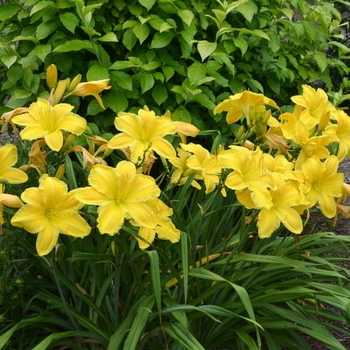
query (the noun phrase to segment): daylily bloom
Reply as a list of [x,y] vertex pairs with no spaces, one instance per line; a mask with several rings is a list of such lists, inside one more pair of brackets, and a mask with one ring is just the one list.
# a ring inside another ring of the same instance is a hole
[[194,179],[192,181],[190,185],[200,190],[202,188],[199,184],[195,179],[203,180],[203,178],[201,170],[195,170],[188,167],[187,163],[187,159],[192,156],[192,154],[183,150],[182,148],[178,148],[178,157],[168,160],[173,165],[175,169],[172,174],[171,179],[171,183],[180,185],[178,186],[184,185],[188,178],[192,174],[196,174]]
[[136,226],[141,226],[153,229],[157,224],[156,214],[153,211],[145,202],[156,198],[160,195],[160,190],[152,177],[141,174],[137,174],[135,165],[127,161],[122,161],[117,164],[116,168],[98,164],[93,167],[88,178],[90,187],[81,188],[77,190],[77,197],[82,203],[99,206],[98,211],[97,226],[101,234],[105,234],[113,235],[119,232],[126,217],[136,222]]
[[100,104],[101,108],[105,109],[102,100],[99,95],[103,90],[107,90],[112,88],[108,84],[110,79],[103,79],[105,80],[91,81],[83,83],[80,83],[74,88],[75,89],[64,97],[68,97],[70,95],[74,95],[84,97],[82,96],[87,96],[91,95],[95,97],[99,104]]
[[243,190],[247,188],[251,191],[252,199],[257,207],[261,207],[271,208],[272,204],[269,189],[276,187],[271,176],[271,175],[266,168],[262,156],[262,152],[259,148],[255,151],[250,151],[244,147],[234,146],[230,146],[230,150],[224,151],[218,155],[222,168],[235,169],[227,177],[224,184],[231,189],[238,191]]
[[14,208],[20,208],[23,204],[22,202],[17,196],[3,193],[4,188],[4,184],[0,184],[0,226],[3,225],[4,221],[3,216],[3,205]]
[[336,110],[333,104],[328,101],[328,97],[326,93],[320,88],[316,90],[308,85],[302,85],[303,91],[303,95],[299,95],[291,97],[291,100],[297,105],[301,106],[305,108],[302,112],[300,116],[300,120],[305,124],[308,130],[314,128],[320,121],[324,113],[328,113],[328,111]]
[[28,176],[21,170],[11,167],[16,164],[18,159],[17,150],[16,146],[12,144],[7,144],[0,147],[0,182],[5,182],[13,184],[17,184],[25,182],[28,180]]
[[251,198],[249,191],[236,191],[237,199],[246,207],[250,209],[253,208],[261,209],[258,215],[258,220],[257,224],[258,230],[258,234],[260,238],[267,238],[271,236],[271,234],[279,228],[281,223],[289,230],[294,233],[298,234],[302,232],[303,226],[301,218],[298,212],[293,207],[298,205],[300,196],[299,192],[295,186],[285,181],[282,174],[278,173],[273,173],[273,178],[276,185],[276,190],[270,190],[270,194],[272,201],[272,205],[269,209],[265,207],[261,208],[257,207]]
[[74,107],[64,103],[53,106],[46,100],[38,98],[38,101],[31,104],[27,113],[13,117],[12,121],[18,125],[27,126],[19,133],[22,139],[32,140],[40,138],[44,138],[48,147],[55,151],[59,151],[62,147],[63,143],[63,135],[62,130],[68,131],[79,136],[85,131],[86,125],[86,120],[78,115],[71,112]]
[[305,196],[311,207],[314,205],[318,204],[322,213],[328,218],[333,218],[336,214],[336,203],[334,199],[342,196],[342,190],[344,178],[344,173],[337,173],[339,162],[336,156],[332,155],[326,159],[323,164],[318,158],[314,156],[305,161],[301,167],[301,169],[308,183],[305,192]]
[[230,124],[234,123],[239,120],[243,116],[245,116],[248,124],[249,125],[254,121],[256,113],[257,114],[266,112],[265,105],[269,105],[277,109],[279,108],[276,103],[272,100],[266,97],[262,94],[258,94],[250,91],[244,91],[243,93],[239,93],[231,96],[227,99],[220,103],[214,110],[214,114],[217,114],[226,111],[228,112],[226,118],[227,123]]
[[79,215],[78,211],[84,205],[75,198],[76,190],[68,192],[67,185],[62,181],[54,177],[50,177],[45,173],[39,180],[39,188],[30,187],[25,190],[21,196],[22,200],[27,203],[18,210],[11,220],[11,224],[17,227],[21,227],[31,233],[38,233],[36,244],[36,248],[39,256],[43,256],[49,253],[57,243],[60,233],[75,237],[83,237],[89,234],[91,229],[87,222]]
[[176,154],[174,149],[170,142],[164,139],[164,136],[174,134],[177,132],[177,128],[169,118],[156,116],[154,112],[140,108],[138,115],[131,113],[127,113],[123,112],[119,113],[115,120],[115,128],[121,132],[112,138],[108,143],[108,147],[114,149],[120,149],[129,147],[131,151],[130,159],[133,163],[138,164],[144,160],[146,152],[153,150],[162,157],[170,159],[175,158]]
[[321,159],[327,158],[329,156],[329,152],[326,147],[329,143],[328,137],[324,135],[320,136],[314,136],[309,139],[309,134],[308,130],[303,122],[300,119],[295,126],[295,142],[301,146],[301,150],[296,161],[295,169],[300,169],[301,165],[310,157],[315,156]]
[[155,238],[156,233],[159,239],[168,240],[172,243],[177,243],[180,239],[180,231],[175,227],[173,223],[169,217],[173,214],[173,210],[160,200],[157,198],[152,200],[146,201],[146,204],[152,209],[156,216],[157,220],[157,225],[153,228],[144,227],[140,227],[138,234],[148,242],[148,243],[140,239],[138,239],[139,248],[144,249],[148,248]]
[[322,135],[326,135],[328,138],[330,143],[335,142],[339,144],[337,156],[340,162],[347,156],[350,156],[350,117],[343,111],[341,110],[336,113],[337,124],[332,124],[326,127]]
[[[191,143],[189,144],[181,144],[181,148],[186,151],[193,153],[187,160],[187,164],[188,168],[193,169],[197,174],[199,173],[201,178],[203,179],[206,187],[206,194],[207,194],[213,191],[220,180],[218,175],[221,174],[221,166],[219,165],[217,156],[209,153],[210,152],[200,145]],[[196,178],[199,179],[199,177]]]

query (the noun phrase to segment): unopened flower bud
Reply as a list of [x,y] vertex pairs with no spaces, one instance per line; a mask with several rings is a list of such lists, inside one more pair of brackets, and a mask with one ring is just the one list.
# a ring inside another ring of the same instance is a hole
[[56,178],[61,179],[62,179],[63,176],[65,172],[65,165],[63,164],[61,164],[57,170],[56,174],[55,175]]
[[60,81],[59,81],[58,85],[53,94],[53,105],[55,105],[58,103],[59,103],[65,92],[67,87],[67,80],[62,80]]
[[57,67],[53,64],[52,64],[47,68],[46,73],[46,80],[47,84],[50,89],[50,90],[54,88],[56,88],[55,87],[57,83]]
[[69,93],[73,91],[77,86],[80,82],[82,78],[82,75],[80,74],[78,74],[72,81],[69,85],[67,89],[68,94]]

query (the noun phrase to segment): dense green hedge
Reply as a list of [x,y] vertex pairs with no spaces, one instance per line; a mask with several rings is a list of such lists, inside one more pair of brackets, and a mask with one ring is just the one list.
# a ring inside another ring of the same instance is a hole
[[[289,103],[289,96],[296,93],[302,83],[310,83],[321,79],[331,92],[333,87],[328,68],[335,67],[341,74],[349,72],[346,61],[349,49],[339,41],[340,35],[341,14],[334,6],[335,1],[271,0],[207,1],[191,0],[176,1],[172,0],[97,1],[69,0],[46,1],[30,0],[10,0],[0,10],[0,77],[2,84],[0,99],[6,103],[0,106],[0,114],[10,109],[26,105],[40,96],[48,96],[44,71],[51,63],[55,63],[61,73],[60,79],[82,73],[84,80],[111,79],[112,89],[104,95],[104,104],[109,107],[102,118],[93,118],[100,128],[106,130],[112,125],[116,113],[123,110],[135,110],[146,104],[161,114],[168,110],[172,111],[174,119],[192,122],[202,129],[208,129],[223,117],[211,114],[215,104],[231,94],[247,89],[263,93],[273,98],[281,105]],[[88,98],[85,110],[87,115],[94,116],[103,112],[96,101]],[[336,49],[337,57],[328,58],[325,53],[330,47]],[[78,99],[70,98],[69,103],[78,104]],[[222,123],[223,132],[228,127]]]

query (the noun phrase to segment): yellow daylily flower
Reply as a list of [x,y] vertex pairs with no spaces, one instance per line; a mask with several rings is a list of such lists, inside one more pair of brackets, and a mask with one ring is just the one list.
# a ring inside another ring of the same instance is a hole
[[146,204],[152,209],[156,216],[157,220],[157,225],[153,228],[144,227],[140,227],[138,234],[148,242],[147,243],[140,239],[138,239],[139,248],[144,249],[148,248],[153,241],[157,233],[158,239],[168,240],[172,243],[177,243],[180,239],[180,232],[175,226],[169,217],[173,214],[173,210],[160,200],[157,198],[152,200],[146,201]]
[[23,204],[22,202],[17,196],[3,193],[4,189],[4,185],[2,184],[0,184],[0,226],[4,224],[3,213],[3,205],[13,208],[20,208]]
[[244,92],[233,95],[219,104],[214,110],[214,114],[217,114],[226,111],[228,112],[226,118],[227,123],[230,124],[234,123],[240,119],[244,115],[246,119],[249,126],[255,119],[256,114],[260,114],[266,112],[265,105],[269,105],[277,109],[279,108],[276,103],[272,100],[266,97],[262,94],[258,94],[250,91],[244,91]]
[[65,98],[71,95],[79,96],[82,97],[91,95],[95,97],[99,104],[100,104],[101,108],[105,109],[102,100],[99,95],[103,90],[108,90],[112,88],[108,84],[110,79],[103,79],[105,80],[91,81],[83,83],[80,83],[74,88],[75,89],[65,96]]
[[90,187],[81,188],[77,190],[77,197],[82,203],[99,206],[98,211],[97,226],[101,234],[105,234],[113,235],[118,233],[121,228],[126,217],[135,221],[137,226],[143,226],[149,228],[154,228],[157,223],[156,215],[153,211],[145,202],[156,198],[160,195],[160,190],[152,177],[137,173],[135,165],[127,161],[122,161],[117,164],[116,168],[98,164],[93,167],[88,178]]
[[322,135],[328,136],[329,142],[335,142],[339,144],[337,156],[340,162],[347,156],[350,156],[350,118],[344,111],[340,110],[336,114],[337,124],[332,124],[326,127]]
[[198,144],[191,143],[189,144],[181,144],[181,148],[186,151],[193,154],[187,158],[187,167],[193,170],[198,174],[200,174],[200,177],[197,176],[197,179],[203,178],[206,188],[205,194],[207,194],[213,191],[220,180],[218,175],[222,174],[221,173],[221,166],[219,165],[217,156],[210,154],[210,152]]
[[146,152],[153,150],[162,157],[171,159],[176,157],[176,153],[170,142],[164,139],[164,135],[171,135],[177,133],[177,128],[169,118],[156,116],[154,112],[140,108],[138,115],[131,113],[127,113],[123,112],[119,113],[115,120],[115,128],[121,132],[112,138],[108,143],[108,147],[114,149],[120,149],[129,147],[131,151],[130,159],[133,163],[137,164],[144,160]]
[[176,184],[180,186],[184,185],[188,178],[192,174],[196,174],[194,179],[192,181],[190,185],[200,190],[202,188],[199,184],[195,179],[203,180],[202,172],[194,170],[188,167],[187,163],[187,159],[193,155],[191,153],[187,152],[180,148],[177,149],[178,157],[168,160],[173,165],[175,169],[172,173],[171,180],[170,180],[172,184]]
[[289,230],[294,233],[298,234],[302,232],[303,226],[301,218],[298,212],[293,207],[300,204],[300,194],[296,187],[290,183],[285,181],[283,175],[279,173],[273,173],[272,175],[276,186],[276,190],[270,190],[270,194],[272,202],[272,206],[269,208],[261,208],[251,205],[255,203],[250,198],[249,191],[246,190],[242,192],[238,191],[236,192],[238,200],[249,209],[254,208],[261,209],[258,215],[258,220],[257,224],[258,230],[258,234],[260,238],[267,238],[271,236],[273,232],[279,228],[281,223]]
[[39,180],[39,188],[32,187],[27,189],[22,193],[21,198],[26,204],[20,208],[11,220],[11,224],[17,227],[21,227],[33,234],[38,233],[36,244],[36,248],[39,256],[43,256],[49,253],[57,243],[60,233],[74,237],[84,237],[90,233],[91,228],[83,218],[79,215],[78,211],[84,205],[75,198],[76,190],[68,192],[67,185],[62,181],[54,177],[50,177],[45,173]]
[[0,182],[7,182],[13,184],[17,184],[25,182],[28,180],[28,176],[21,170],[11,167],[16,164],[18,160],[17,149],[15,145],[11,144],[7,144],[0,147]]
[[336,203],[334,199],[342,196],[342,190],[344,178],[344,173],[337,173],[339,162],[336,156],[332,155],[326,159],[323,164],[318,158],[314,156],[305,161],[301,167],[301,169],[307,181],[307,187],[304,192],[306,200],[310,203],[310,208],[318,203],[318,204],[322,213],[328,218],[333,218],[336,214]]
[[272,177],[266,168],[262,156],[262,152],[259,148],[255,151],[250,151],[244,147],[234,146],[230,146],[230,150],[224,151],[218,155],[222,168],[235,169],[227,177],[225,181],[226,186],[233,190],[239,191],[248,188],[251,192],[253,200],[257,207],[264,207],[269,208],[272,206],[271,197],[268,190],[275,187]]
[[322,89],[318,88],[317,91],[310,86],[306,85],[302,85],[303,90],[303,94],[291,97],[291,100],[297,105],[301,106],[305,108],[300,115],[300,119],[306,126],[308,130],[314,128],[320,121],[324,113],[329,113],[327,112],[336,110],[333,104],[328,101],[328,97],[326,93]]
[[21,139],[32,140],[42,138],[44,138],[48,147],[55,151],[59,151],[62,147],[63,143],[63,135],[62,130],[67,131],[79,136],[85,131],[86,125],[86,120],[78,115],[71,112],[74,107],[64,103],[53,106],[46,100],[39,98],[37,102],[32,103],[29,108],[27,113],[13,117],[12,120],[14,123],[25,127],[20,133]]
[[310,157],[315,156],[321,159],[326,159],[329,155],[329,151],[326,147],[329,143],[328,137],[326,135],[309,137],[309,132],[304,123],[300,119],[295,126],[295,142],[301,146],[301,150],[296,161],[295,168],[298,170],[305,161]]
[[294,108],[293,112],[288,112],[282,113],[279,117],[281,121],[281,127],[283,135],[286,139],[290,140],[294,140],[295,138],[295,127],[296,123],[300,120],[300,116],[304,108],[302,106],[296,105]]

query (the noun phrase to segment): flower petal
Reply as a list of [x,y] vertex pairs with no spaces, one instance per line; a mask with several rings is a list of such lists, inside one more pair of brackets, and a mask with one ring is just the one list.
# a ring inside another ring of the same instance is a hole
[[39,256],[43,256],[51,252],[58,240],[59,234],[59,229],[51,222],[49,220],[45,228],[39,232],[36,243],[36,248]]
[[176,153],[174,148],[169,141],[168,141],[164,139],[159,139],[152,141],[152,148],[156,153],[165,158],[170,159],[176,158]]
[[125,208],[125,211],[129,213],[132,218],[136,223],[139,226],[143,226],[149,228],[153,228],[156,226],[157,222],[156,217],[154,213],[149,206],[144,203],[123,203],[123,207]]
[[108,166],[102,165],[95,165],[92,169],[88,178],[89,184],[99,192],[103,193],[107,197],[110,199],[114,199],[118,197],[117,190],[117,185],[120,181],[118,178],[118,173],[115,168],[112,168]]
[[19,209],[11,219],[11,224],[14,226],[23,228],[27,231],[31,233],[36,233],[41,231],[48,225],[48,220],[46,216],[44,207],[37,205],[36,206],[32,205],[25,205]]
[[125,209],[120,205],[114,201],[111,201],[104,205],[101,205],[98,209],[98,218],[97,220],[98,224],[97,226],[101,234],[105,234],[113,235],[119,232],[123,224],[125,216]]
[[124,133],[120,133],[116,135],[108,142],[108,147],[112,149],[116,149],[125,148],[131,146],[135,140],[134,138]]
[[148,243],[140,239],[138,239],[137,238],[140,249],[144,249],[148,248],[153,241],[155,237],[155,230],[151,228],[141,227],[140,228],[138,234],[148,242]]
[[63,135],[61,130],[55,130],[57,131],[50,132],[45,134],[44,137],[45,140],[49,148],[50,148],[53,150],[58,152],[62,147],[63,143]]
[[96,205],[101,205],[105,203],[107,202],[105,201],[115,201],[103,193],[96,190],[95,188],[91,187],[86,187],[84,188],[79,188],[75,193],[75,197],[80,201],[85,204]]
[[55,222],[60,229],[60,233],[75,237],[83,237],[87,236],[90,232],[91,228],[85,220],[81,217],[77,211],[69,210],[61,211],[58,216],[55,220]]
[[56,124],[56,128],[68,131],[74,134],[79,136],[80,135],[85,131],[87,123],[85,119],[76,114],[70,113],[63,115],[57,120]]
[[303,227],[302,221],[300,216],[295,209],[291,208],[275,208],[275,212],[277,215],[279,219],[288,230],[296,234],[302,233]]
[[0,173],[0,178],[2,178],[6,179],[6,181],[12,184],[19,184],[27,181],[28,179],[28,177],[26,173],[21,170],[14,168],[8,168]]
[[269,238],[272,234],[274,231],[278,229],[280,225],[280,221],[274,210],[272,210],[262,209],[258,215],[258,219],[259,219],[257,224],[258,230],[258,234],[260,238]]

